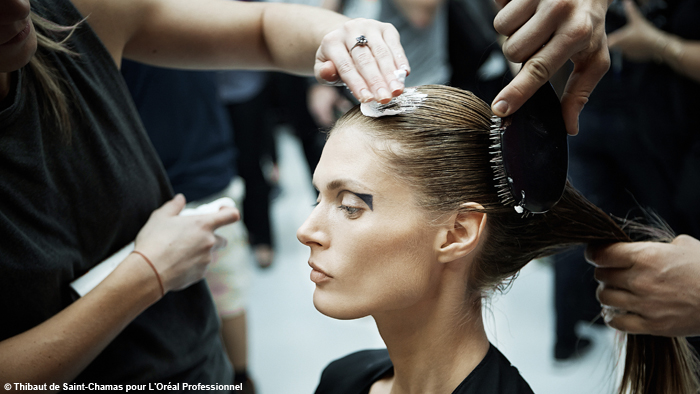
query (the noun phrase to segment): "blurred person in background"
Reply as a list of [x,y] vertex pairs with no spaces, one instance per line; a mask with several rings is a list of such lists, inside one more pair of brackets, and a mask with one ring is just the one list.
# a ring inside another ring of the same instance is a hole
[[277,182],[276,146],[274,134],[275,123],[273,103],[275,99],[270,90],[270,72],[247,70],[236,70],[234,71],[222,71],[217,74],[219,95],[226,107],[228,117],[233,128],[233,139],[238,150],[235,162],[241,177],[245,183],[245,194],[242,210],[242,219],[249,233],[249,241],[254,253],[255,259],[260,268],[269,268],[274,260],[274,245],[271,228],[270,211],[271,198]]

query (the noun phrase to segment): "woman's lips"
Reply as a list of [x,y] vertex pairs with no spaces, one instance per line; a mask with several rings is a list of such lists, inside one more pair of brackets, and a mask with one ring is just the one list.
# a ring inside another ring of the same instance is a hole
[[16,44],[21,42],[26,38],[27,38],[29,34],[31,29],[29,20],[27,20],[24,29],[23,29],[7,41],[1,44],[0,45],[1,46],[7,46]]
[[312,269],[312,270],[310,274],[310,280],[315,283],[318,284],[328,280],[332,279],[332,276],[329,275],[322,270],[313,263],[309,261],[309,265]]

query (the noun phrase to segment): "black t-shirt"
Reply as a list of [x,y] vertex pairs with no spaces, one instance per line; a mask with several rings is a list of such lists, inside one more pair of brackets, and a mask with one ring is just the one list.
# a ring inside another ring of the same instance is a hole
[[[133,240],[152,212],[173,196],[167,177],[145,132],[114,61],[90,27],[89,20],[79,27],[69,45],[79,56],[38,50],[72,90],[68,95],[73,112],[74,123],[69,137],[59,132],[41,101],[44,94],[31,67],[27,66],[12,74],[12,90],[0,109],[0,317],[0,341],[36,326],[64,309],[76,299],[69,286],[70,282]],[[218,320],[206,284],[200,282],[183,291],[170,293],[139,316],[115,338],[75,381],[93,383],[143,383],[148,382],[229,383],[232,375],[218,335]],[[46,18],[66,27],[83,18],[68,0],[32,0],[32,10]]]
[[[359,351],[332,362],[322,373],[321,380],[316,390],[315,394],[368,394],[373,383],[388,375],[393,373],[393,366],[386,349]],[[532,390],[516,369],[498,349],[491,345],[485,357],[479,364],[461,383],[451,394],[533,394]]]

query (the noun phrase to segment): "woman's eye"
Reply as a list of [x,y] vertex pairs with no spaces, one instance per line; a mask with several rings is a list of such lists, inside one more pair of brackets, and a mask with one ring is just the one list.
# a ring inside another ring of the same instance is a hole
[[357,208],[344,205],[340,205],[338,208],[344,211],[348,216],[353,217],[358,216],[358,215],[362,209],[361,208]]

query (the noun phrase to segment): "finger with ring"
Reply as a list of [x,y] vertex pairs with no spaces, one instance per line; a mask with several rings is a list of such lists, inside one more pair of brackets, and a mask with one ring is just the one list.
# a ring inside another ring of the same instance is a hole
[[356,42],[352,47],[350,50],[351,52],[356,47],[360,46],[361,47],[367,46],[368,45],[368,41],[364,35],[361,35],[356,38]]
[[601,314],[605,323],[607,324],[611,322],[615,317],[617,315],[622,315],[630,313],[628,311],[613,307],[605,305],[602,305],[602,309]]

